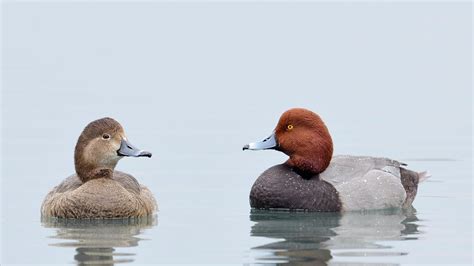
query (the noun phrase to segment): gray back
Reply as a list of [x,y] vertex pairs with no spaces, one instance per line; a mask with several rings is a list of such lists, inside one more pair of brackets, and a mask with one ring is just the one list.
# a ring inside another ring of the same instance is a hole
[[378,157],[360,156],[338,155],[333,157],[329,166],[324,172],[320,174],[320,178],[336,186],[344,182],[347,182],[354,178],[359,178],[365,175],[371,170],[378,169],[390,173],[396,177],[400,178],[400,169],[401,163],[391,159]]

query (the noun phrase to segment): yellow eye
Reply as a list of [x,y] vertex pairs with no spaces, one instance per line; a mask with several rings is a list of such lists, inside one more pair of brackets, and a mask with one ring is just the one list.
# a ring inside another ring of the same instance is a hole
[[288,126],[287,124],[287,129],[290,130],[294,129],[293,128],[293,125],[289,124]]

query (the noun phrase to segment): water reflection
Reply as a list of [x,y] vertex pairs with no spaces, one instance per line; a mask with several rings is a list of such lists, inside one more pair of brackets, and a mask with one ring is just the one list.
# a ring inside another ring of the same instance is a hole
[[150,228],[157,224],[157,219],[155,215],[153,217],[129,219],[81,220],[49,218],[42,218],[42,225],[47,228],[56,228],[56,234],[50,237],[60,241],[49,245],[61,247],[75,247],[77,252],[74,258],[78,265],[89,265],[93,264],[108,265],[113,265],[117,263],[133,262],[135,253],[121,253],[115,252],[115,248],[122,247],[133,247],[138,246],[139,241],[143,239],[138,237],[144,229]]
[[407,211],[395,210],[390,210],[366,212],[355,212],[342,214],[332,213],[314,213],[267,211],[252,210],[250,214],[250,220],[257,223],[251,227],[251,236],[264,237],[278,240],[277,241],[252,248],[259,251],[258,261],[263,262],[285,263],[301,265],[326,265],[328,261],[336,257],[383,256],[402,256],[408,253],[391,251],[391,246],[379,242],[390,240],[416,240],[418,232],[417,218],[413,209]]

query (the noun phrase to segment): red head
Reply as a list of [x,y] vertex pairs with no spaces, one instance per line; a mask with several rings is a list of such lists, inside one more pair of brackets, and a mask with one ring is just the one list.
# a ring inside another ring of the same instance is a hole
[[283,113],[276,127],[273,135],[259,143],[252,143],[244,146],[244,149],[250,149],[254,150],[263,149],[275,149],[283,152],[290,157],[285,163],[299,171],[309,174],[318,174],[324,171],[328,166],[331,160],[333,152],[333,143],[329,131],[319,116],[313,112],[302,108],[294,108]]

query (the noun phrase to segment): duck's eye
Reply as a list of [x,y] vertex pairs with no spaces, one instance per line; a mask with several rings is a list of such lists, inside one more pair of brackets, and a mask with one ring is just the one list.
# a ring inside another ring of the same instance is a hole
[[103,139],[106,140],[110,139],[110,135],[106,133],[105,132],[102,136]]
[[290,130],[291,130],[295,127],[293,125],[289,124],[288,126],[287,124],[287,129]]

